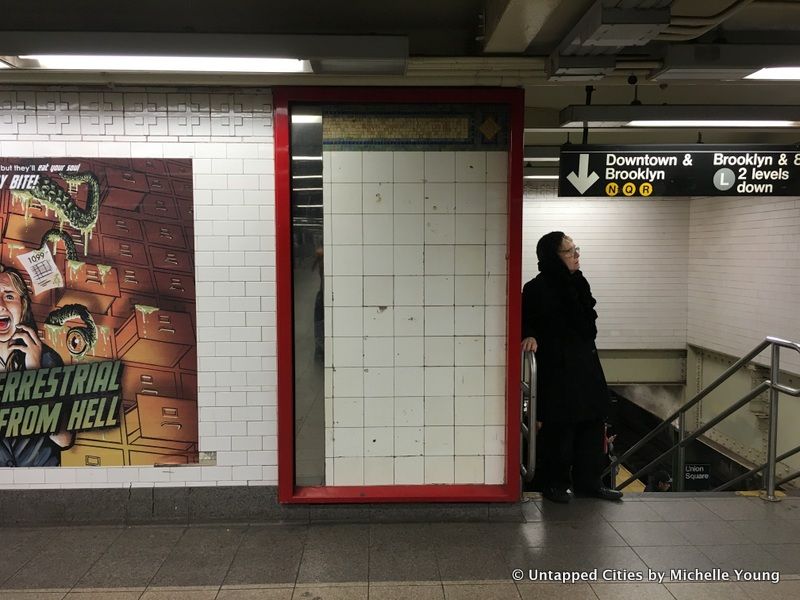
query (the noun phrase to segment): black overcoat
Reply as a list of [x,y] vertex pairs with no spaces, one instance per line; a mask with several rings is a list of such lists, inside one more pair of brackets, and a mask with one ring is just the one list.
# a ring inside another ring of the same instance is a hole
[[533,337],[537,340],[537,420],[544,422],[558,422],[571,423],[606,418],[609,406],[609,393],[595,343],[596,334],[594,302],[588,283],[579,270],[571,274],[565,269],[557,271],[541,272],[524,286],[522,304],[522,338]]

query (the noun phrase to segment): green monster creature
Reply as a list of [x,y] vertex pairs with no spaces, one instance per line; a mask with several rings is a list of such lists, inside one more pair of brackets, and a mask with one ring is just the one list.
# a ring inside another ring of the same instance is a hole
[[34,200],[46,208],[53,211],[58,219],[61,228],[64,223],[68,223],[83,234],[86,249],[88,252],[88,239],[97,222],[100,202],[100,187],[96,176],[90,172],[83,172],[74,174],[65,174],[60,177],[71,187],[76,187],[85,182],[88,188],[88,194],[85,208],[81,209],[72,196],[52,179],[43,175],[39,176],[37,183],[28,190],[12,190],[12,196],[27,205]]
[[[80,173],[61,175],[62,180],[73,188],[85,183],[89,189],[85,208],[80,208],[73,197],[54,180],[44,175],[39,176],[37,183],[29,189],[12,191],[12,196],[28,205],[34,201],[54,212],[59,222],[59,229],[50,229],[42,236],[41,247],[50,242],[64,241],[66,253],[71,268],[80,264],[77,250],[73,239],[61,229],[66,222],[84,235],[86,252],[88,249],[88,236],[97,224],[100,201],[100,185],[95,175],[89,171]],[[67,332],[67,346],[69,353],[80,359],[97,344],[97,327],[93,318],[85,306],[72,303],[52,311],[45,320],[45,326],[54,329],[60,329],[69,319],[80,318],[84,323],[85,327],[70,327]]]
[[[67,348],[71,355],[81,358],[97,344],[97,329],[94,319],[85,306],[77,304],[70,304],[59,308],[51,312],[44,321],[45,326],[60,328],[67,321],[74,318],[79,318],[84,321],[85,327],[70,327],[67,332]],[[47,231],[42,237],[41,246],[49,242],[63,241],[65,246],[67,259],[74,262],[79,260],[76,247],[71,237],[63,231],[54,228]]]
[[62,327],[66,321],[75,318],[79,318],[84,321],[85,327],[70,327],[67,332],[67,348],[71,355],[77,358],[81,358],[94,347],[97,341],[97,328],[93,318],[85,306],[78,304],[70,304],[52,311],[44,321],[45,326]]
[[69,261],[80,261],[76,246],[73,239],[70,236],[60,229],[52,228],[45,232],[41,240],[40,247],[41,248],[48,242],[55,242],[62,241],[65,246],[66,256]]
[[100,198],[100,187],[96,176],[90,172],[83,172],[74,174],[65,174],[61,177],[68,185],[76,186],[84,182],[88,187],[88,195],[85,209],[81,209],[67,191],[60,186],[52,179],[46,176],[40,176],[37,184],[27,191],[30,195],[44,206],[54,211],[57,217],[61,223],[67,222],[73,227],[85,234],[91,231],[96,224],[99,212]]

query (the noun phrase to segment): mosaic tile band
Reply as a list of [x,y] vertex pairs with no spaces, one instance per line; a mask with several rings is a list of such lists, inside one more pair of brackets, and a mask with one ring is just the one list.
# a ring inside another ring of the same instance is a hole
[[508,114],[505,106],[481,105],[368,105],[361,106],[339,105],[335,107],[323,107],[323,145],[326,151],[369,150],[411,151],[416,150],[505,150],[508,146]]

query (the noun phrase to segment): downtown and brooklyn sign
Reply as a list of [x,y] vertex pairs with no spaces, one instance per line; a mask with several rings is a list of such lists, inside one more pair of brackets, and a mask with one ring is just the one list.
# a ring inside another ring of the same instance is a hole
[[800,195],[800,146],[744,145],[713,145],[697,144],[689,146],[666,146],[644,145],[626,146],[570,145],[562,147],[560,158],[559,197],[701,196],[777,196]]

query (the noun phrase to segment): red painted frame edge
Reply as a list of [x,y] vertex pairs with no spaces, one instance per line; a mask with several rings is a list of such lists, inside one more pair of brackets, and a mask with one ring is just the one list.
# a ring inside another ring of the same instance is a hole
[[507,297],[506,417],[508,426],[506,432],[506,447],[507,457],[506,480],[515,499],[520,497],[521,419],[521,349],[521,312],[522,220],[524,134],[524,91],[520,90],[515,99],[511,103],[511,122],[508,159],[508,184]]
[[[278,429],[278,498],[281,503],[428,502],[516,502],[520,495],[519,461],[520,455],[520,414],[519,401],[520,361],[519,352],[520,336],[522,204],[522,172],[524,121],[524,90],[508,88],[358,88],[278,87],[273,89],[275,156],[276,275]],[[501,485],[481,485],[346,486],[295,487],[294,454],[294,398],[292,277],[290,207],[289,106],[291,102],[500,103],[509,105],[511,120],[509,147],[508,180],[507,366],[506,396],[506,483]]]
[[294,457],[294,405],[293,328],[292,273],[290,211],[290,185],[288,99],[276,91],[273,98],[274,106],[275,207],[276,239],[276,286],[277,386],[278,448],[278,495],[280,503],[292,500],[295,480]]

